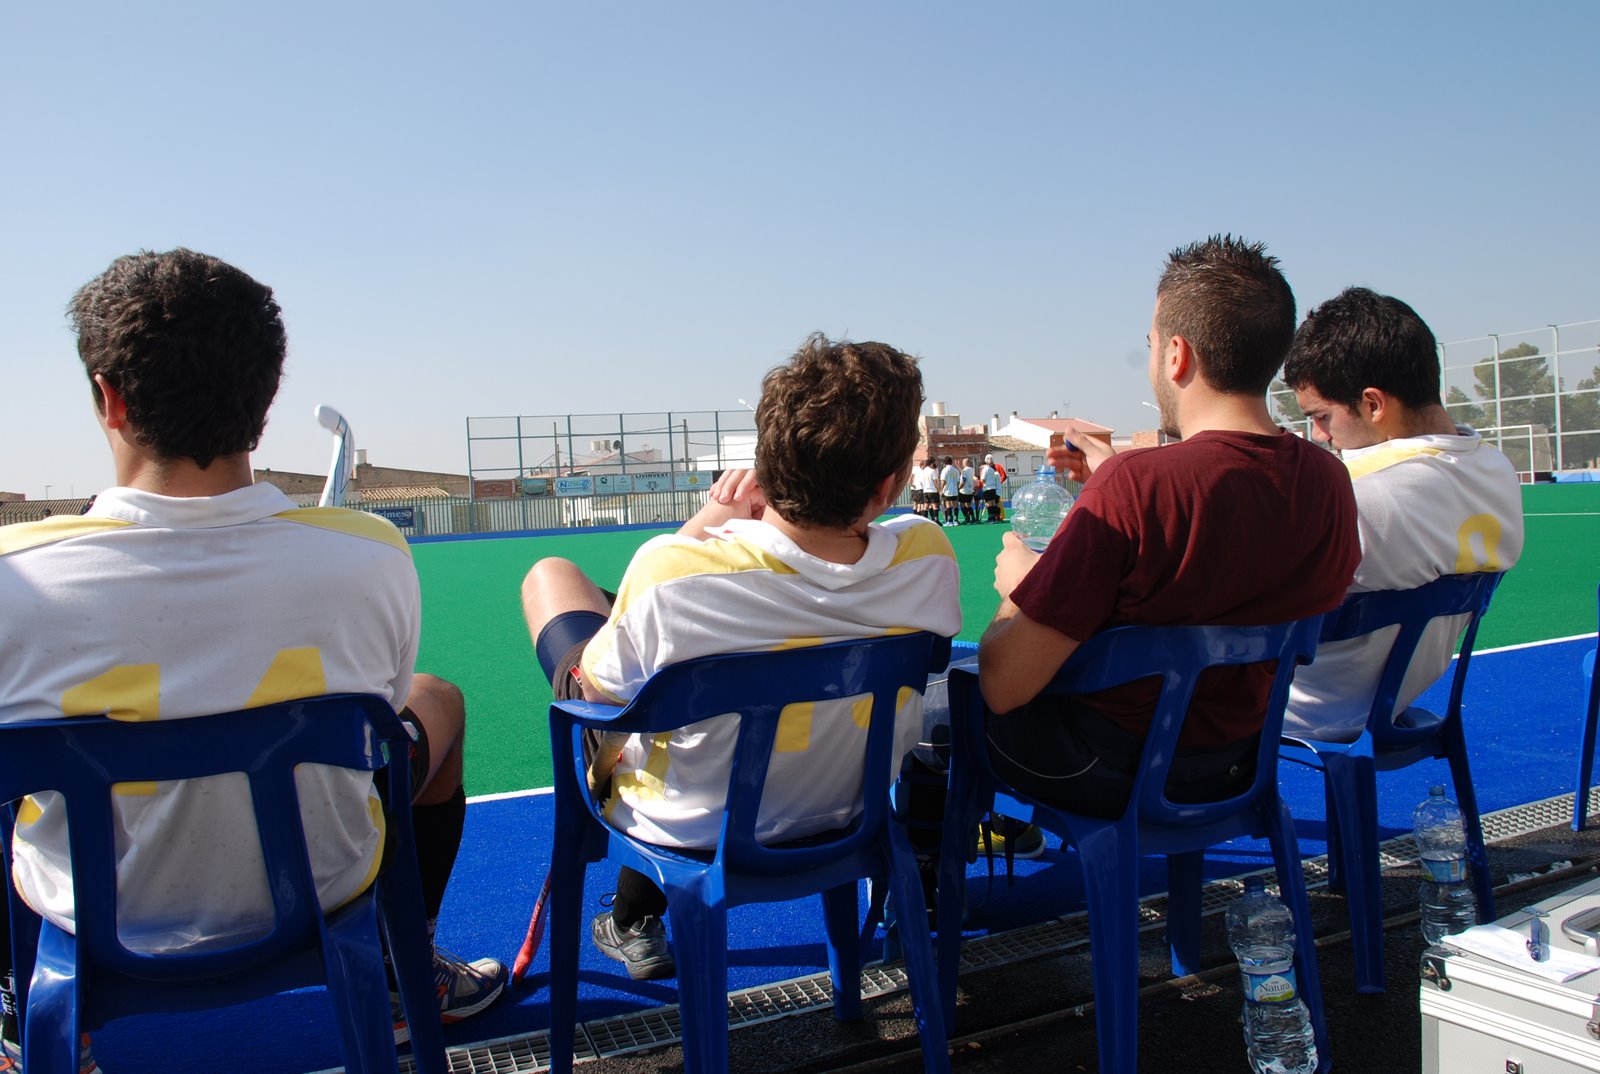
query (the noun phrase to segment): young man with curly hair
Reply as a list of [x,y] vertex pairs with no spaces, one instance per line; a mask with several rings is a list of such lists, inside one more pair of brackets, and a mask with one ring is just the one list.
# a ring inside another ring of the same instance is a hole
[[[341,509],[299,509],[274,486],[254,483],[249,454],[258,445],[287,353],[284,326],[271,289],[213,256],[177,249],[122,257],[78,292],[69,307],[97,418],[109,445],[118,485],[99,494],[88,514],[4,527],[0,541],[0,723],[103,713],[127,719],[184,719],[336,691],[382,695],[416,727],[413,812],[428,915],[437,916],[464,827],[461,752],[465,715],[461,692],[446,681],[413,672],[421,628],[419,583],[404,539],[380,517]],[[271,922],[271,903],[248,795],[220,777],[156,784],[149,794],[117,796],[120,931],[131,945],[147,950],[230,942]],[[372,815],[372,774],[308,765],[296,777],[322,906],[332,910],[369,886],[378,866],[383,836]],[[14,842],[16,887],[35,910],[70,932],[75,918],[63,799],[45,792],[21,804]],[[469,964],[436,952],[435,969],[445,1021],[481,1011],[504,987],[503,968],[491,958]],[[18,1061],[9,1018],[1,1063]]]
[[[757,416],[756,471],[730,471],[713,487],[706,505],[676,533],[654,537],[636,552],[615,595],[605,593],[569,561],[551,558],[535,563],[522,585],[523,606],[538,658],[556,697],[625,704],[658,668],[707,655],[819,644],[917,629],[952,636],[960,629],[957,565],[942,530],[911,514],[876,522],[907,482],[917,438],[923,383],[915,360],[882,343],[834,343],[817,334],[766,377]],[[705,848],[717,842],[736,723],[712,719],[676,732],[665,742],[630,735],[599,743],[590,769],[613,827],[659,845]],[[764,843],[788,840],[844,826],[859,810],[859,772],[830,761],[865,740],[844,702],[817,702],[804,744],[773,754],[756,834]],[[623,868],[612,908],[594,918],[594,944],[639,980],[676,973],[663,926],[666,896],[643,874]],[[913,748],[921,729],[920,695],[898,713],[898,754]]]

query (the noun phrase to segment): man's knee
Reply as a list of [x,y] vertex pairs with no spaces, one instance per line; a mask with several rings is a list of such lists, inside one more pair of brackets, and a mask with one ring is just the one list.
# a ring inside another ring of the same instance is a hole
[[430,747],[440,756],[451,751],[463,736],[465,723],[465,703],[462,691],[453,683],[430,674],[418,673],[414,677],[406,705],[426,725],[430,739]]
[[414,788],[414,800],[429,803],[448,797],[460,785],[462,778],[462,749],[465,731],[465,703],[461,690],[452,683],[432,675],[420,673],[415,676],[405,705],[422,725],[427,737],[429,766],[427,773],[420,778]]
[[571,561],[560,557],[545,557],[535,561],[526,574],[522,583],[522,597],[524,604],[548,601],[569,590],[575,585],[588,583],[588,579],[577,565]]

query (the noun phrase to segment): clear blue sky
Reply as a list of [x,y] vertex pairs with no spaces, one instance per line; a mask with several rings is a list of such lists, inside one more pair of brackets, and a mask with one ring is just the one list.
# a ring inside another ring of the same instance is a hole
[[1142,348],[1157,274],[1170,247],[1223,230],[1264,240],[1279,257],[1304,309],[1356,282],[1409,300],[1444,340],[1600,317],[1599,3],[1266,4],[586,3],[8,3],[0,17],[0,245],[0,490],[86,495],[113,480],[62,310],[73,290],[123,252],[185,245],[224,257],[275,288],[290,330],[289,371],[256,465],[320,472],[329,440],[310,415],[319,401],[341,408],[377,464],[463,471],[465,416],[737,407],[810,330],[885,341],[922,356],[928,394],[975,423],[994,412],[1063,410],[1124,429],[1150,425]]

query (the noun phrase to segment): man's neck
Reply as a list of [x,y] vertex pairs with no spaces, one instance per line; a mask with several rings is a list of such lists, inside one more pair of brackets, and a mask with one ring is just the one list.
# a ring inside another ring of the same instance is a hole
[[1421,408],[1409,409],[1390,404],[1395,410],[1394,418],[1381,429],[1387,440],[1428,435],[1455,435],[1457,430],[1456,424],[1442,405],[1436,404]]
[[191,459],[174,460],[142,454],[117,459],[117,481],[122,486],[169,497],[206,497],[222,495],[254,484],[248,453],[241,453],[216,459],[203,470]]
[[785,519],[769,507],[763,518],[804,552],[820,560],[848,565],[858,562],[866,553],[870,518],[864,518],[844,527],[827,527],[799,524]]
[[1209,431],[1230,431],[1273,436],[1281,430],[1268,411],[1264,397],[1238,394],[1223,394],[1207,390],[1202,393],[1181,399],[1177,422],[1182,439],[1187,439],[1199,433]]

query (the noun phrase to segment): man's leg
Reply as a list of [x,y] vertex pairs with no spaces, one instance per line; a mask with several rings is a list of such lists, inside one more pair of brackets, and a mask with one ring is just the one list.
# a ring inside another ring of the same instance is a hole
[[[537,561],[525,577],[522,587],[523,609],[538,660],[557,700],[581,699],[581,687],[573,671],[579,663],[584,645],[609,615],[612,600],[571,561],[553,557]],[[662,922],[667,906],[665,894],[648,877],[626,867],[620,868],[612,909],[599,914],[592,923],[592,940],[602,952],[625,965],[631,977],[642,980],[675,976],[675,967]],[[586,748],[593,749],[597,743],[588,738]]]
[[[414,759],[412,818],[430,942],[461,841],[466,810],[462,757],[466,722],[464,698],[457,686],[431,675],[419,674],[414,677],[404,710],[422,732]],[[505,986],[506,974],[502,964],[488,957],[468,963],[436,949],[434,959],[436,985],[440,987],[441,1017],[447,1024],[475,1014],[493,1003]],[[397,1037],[402,1030],[397,1012]]]
[[996,775],[1019,791],[1047,804],[1101,818],[1113,819],[1123,814],[1129,799],[1142,741],[1067,698],[1042,697],[1004,715],[987,717],[988,756]]
[[[594,612],[604,618],[609,616],[611,604],[605,593],[589,579],[575,563],[555,556],[536,561],[523,580],[521,593],[523,609],[531,637],[538,650],[541,636],[554,619],[569,612],[582,611]],[[555,665],[555,660],[545,663],[545,652],[539,651],[541,665],[548,675]]]

